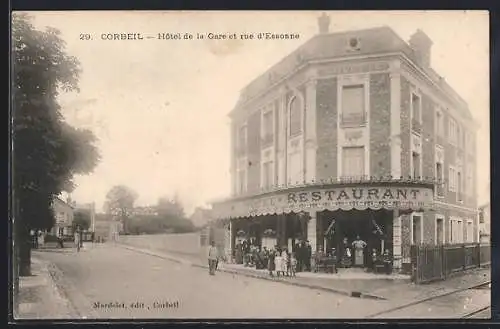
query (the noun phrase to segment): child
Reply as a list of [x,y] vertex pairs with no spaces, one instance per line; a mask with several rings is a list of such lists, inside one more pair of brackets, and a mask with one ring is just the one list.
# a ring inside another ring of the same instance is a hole
[[274,262],[275,262],[275,266],[277,277],[280,277],[280,274],[282,270],[282,259],[280,250],[278,249],[276,254]]
[[284,249],[282,252],[281,257],[282,255],[282,267],[281,269],[283,276],[288,275],[288,254],[287,249]]
[[295,252],[292,252],[290,259],[290,275],[291,277],[295,277],[296,275],[297,260],[296,257]]

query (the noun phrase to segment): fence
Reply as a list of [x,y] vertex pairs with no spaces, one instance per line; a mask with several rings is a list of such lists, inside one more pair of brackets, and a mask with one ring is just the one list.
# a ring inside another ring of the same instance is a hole
[[491,250],[489,245],[475,243],[473,244],[458,244],[437,246],[429,245],[411,245],[412,278],[413,282],[418,283],[426,283],[439,280],[444,280],[452,274],[474,268],[484,266],[490,263],[490,254]]

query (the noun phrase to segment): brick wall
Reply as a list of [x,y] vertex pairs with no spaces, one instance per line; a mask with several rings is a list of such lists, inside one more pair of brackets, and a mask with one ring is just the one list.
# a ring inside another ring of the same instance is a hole
[[422,177],[435,177],[435,136],[434,121],[435,117],[434,113],[434,109],[435,105],[428,95],[422,94],[422,118],[423,122],[422,129]]
[[370,176],[387,176],[391,174],[390,139],[390,78],[388,73],[382,73],[378,74],[371,74],[370,79]]
[[329,79],[323,79],[318,81],[317,86],[316,100],[317,108],[317,139],[318,143],[317,156],[317,173],[316,180],[327,179],[337,176],[337,117],[337,78],[331,78]]
[[410,152],[411,133],[410,126],[411,128],[410,115],[410,84],[408,80],[401,76],[401,111],[400,115],[401,127],[401,147],[402,151],[401,158],[401,170],[402,176],[407,177],[411,174],[411,167],[410,163],[411,159]]

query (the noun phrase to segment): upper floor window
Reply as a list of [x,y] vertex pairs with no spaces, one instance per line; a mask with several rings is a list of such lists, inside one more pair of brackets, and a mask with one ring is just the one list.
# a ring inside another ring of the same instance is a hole
[[420,124],[422,120],[421,114],[422,116],[421,107],[421,96],[414,92],[412,92],[411,97],[411,103],[412,119]]
[[435,114],[435,127],[436,135],[439,136],[444,136],[444,121],[443,114],[441,110],[442,109],[437,108]]
[[479,222],[480,224],[484,224],[485,222],[485,218],[484,209],[481,209],[479,212]]
[[472,164],[469,163],[466,169],[467,175],[466,173],[466,178],[465,191],[466,191],[471,195],[472,195],[474,190],[473,181],[473,169]]
[[262,127],[262,132],[263,144],[266,145],[271,144],[273,141],[274,134],[273,123],[274,122],[273,117],[273,110],[269,110],[265,112],[264,112],[262,120],[263,120]]
[[273,161],[269,161],[262,164],[263,169],[262,176],[263,174],[262,186],[263,188],[268,189],[272,187],[274,183],[273,174]]
[[362,83],[358,85],[347,85],[342,87],[341,122],[343,124],[364,124],[367,118],[365,108],[365,87]]
[[359,147],[344,147],[342,157],[342,176],[346,177],[359,178],[365,175],[365,150],[363,146]]
[[456,169],[452,166],[449,167],[448,183],[448,187],[450,192],[454,192],[456,191],[457,177],[457,173]]
[[292,101],[290,103],[290,109],[289,111],[290,121],[289,125],[290,129],[290,136],[293,136],[301,133],[302,129],[302,113],[301,102],[297,97],[293,97]]
[[450,117],[448,121],[448,136],[449,142],[456,145],[458,136],[457,135],[458,130],[458,126],[456,122],[453,118]]
[[238,154],[242,154],[246,152],[247,144],[247,127],[246,125],[242,125],[238,131],[238,143],[237,141]]
[[422,176],[421,173],[421,155],[417,152],[413,151],[415,152],[412,152],[412,173],[414,178],[417,179],[421,177]]
[[474,149],[475,149],[473,141],[473,136],[471,133],[466,131],[465,134],[465,145],[466,151],[470,154],[474,154]]

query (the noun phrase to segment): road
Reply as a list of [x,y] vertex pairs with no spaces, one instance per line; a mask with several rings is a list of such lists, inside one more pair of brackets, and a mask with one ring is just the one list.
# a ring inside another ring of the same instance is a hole
[[[332,293],[220,272],[211,277],[206,270],[125,249],[121,247],[106,244],[83,250],[79,253],[73,250],[61,250],[34,252],[34,256],[55,264],[58,270],[56,281],[61,290],[65,292],[79,314],[88,319],[102,319],[123,318],[127,319],[182,318],[270,318],[281,319],[304,318],[362,318],[394,307],[395,302],[355,298]],[[439,308],[439,313],[443,316],[436,316],[436,312],[426,313],[432,317],[452,317],[457,303],[462,305],[462,300],[457,300],[448,309]],[[392,312],[389,317],[396,317]]]

